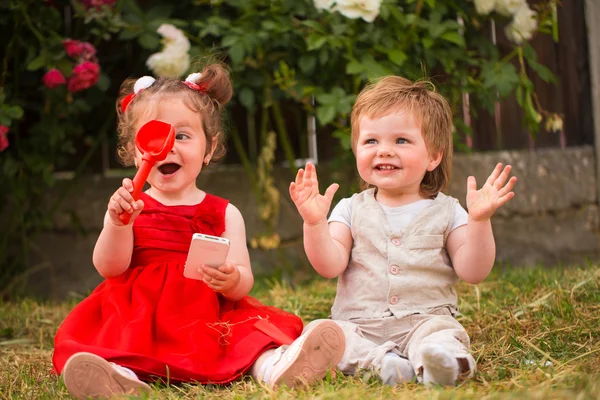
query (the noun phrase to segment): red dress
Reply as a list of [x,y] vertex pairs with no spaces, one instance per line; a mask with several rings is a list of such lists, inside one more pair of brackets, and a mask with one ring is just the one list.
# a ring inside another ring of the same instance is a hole
[[175,381],[210,383],[228,383],[248,370],[262,352],[297,338],[301,333],[303,326],[301,319],[295,315],[262,304],[254,298],[247,297],[235,302],[227,300],[200,281],[183,277],[183,270],[192,235],[196,232],[219,236],[225,231],[225,210],[229,201],[208,194],[200,204],[193,206],[165,206],[142,192],[141,197],[145,204],[144,210],[134,222],[134,249],[130,267],[123,275],[104,281],[84,300],[74,308],[58,329],[54,343],[53,363],[57,373],[61,373],[65,363],[72,354],[83,351],[90,352],[135,371],[142,380],[160,376]]

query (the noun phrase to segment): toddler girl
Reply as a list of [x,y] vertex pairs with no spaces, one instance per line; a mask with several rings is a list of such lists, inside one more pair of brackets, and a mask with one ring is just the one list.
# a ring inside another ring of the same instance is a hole
[[[472,377],[476,364],[469,351],[469,336],[456,318],[458,312],[455,285],[459,279],[475,284],[484,280],[491,270],[495,259],[495,245],[490,219],[496,210],[512,199],[516,176],[505,183],[512,167],[498,164],[481,189],[477,190],[475,177],[468,177],[466,202],[468,214],[455,199],[441,193],[449,181],[452,157],[452,113],[447,101],[423,82],[414,83],[404,78],[390,76],[366,87],[359,95],[353,108],[351,142],[365,190],[339,202],[327,221],[327,215],[337,184],[332,185],[320,196],[315,167],[309,163],[290,185],[290,195],[304,221],[304,245],[307,256],[317,272],[327,278],[339,277],[331,318],[344,330],[346,349],[338,368],[346,374],[354,374],[361,368],[376,369],[384,383],[391,385],[415,378],[425,383],[453,385],[461,378]],[[320,322],[312,321],[307,330]]]
[[[154,119],[170,123],[175,129],[175,143],[165,160],[157,163],[148,176],[149,189],[135,202],[132,197],[133,183],[127,178],[110,198],[103,228],[93,252],[93,264],[105,280],[67,316],[56,334],[53,361],[56,371],[62,374],[67,389],[77,398],[105,398],[118,394],[147,392],[151,389],[144,381],[160,378],[173,382],[228,383],[247,373],[271,387],[280,384],[294,385],[322,378],[328,369],[338,363],[344,350],[344,337],[339,327],[331,322],[319,324],[301,337],[302,321],[296,316],[272,307],[267,307],[247,295],[254,284],[246,241],[244,221],[238,209],[226,200],[207,193],[196,186],[196,179],[203,169],[224,154],[221,120],[223,107],[231,98],[232,88],[228,73],[220,64],[213,64],[184,80],[144,77],[135,82],[127,81],[123,87],[123,95],[118,103],[119,155],[125,164],[141,164],[141,154],[134,144],[136,132],[147,122]],[[202,281],[183,277],[184,265],[193,233],[221,236],[231,240],[227,261],[217,268],[202,266]],[[119,217],[123,213],[131,214],[130,222],[124,226]]]

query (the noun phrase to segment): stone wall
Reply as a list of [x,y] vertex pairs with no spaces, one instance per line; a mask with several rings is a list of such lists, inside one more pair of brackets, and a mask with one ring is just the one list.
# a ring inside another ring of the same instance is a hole
[[[534,153],[526,151],[511,151],[455,156],[452,184],[447,192],[464,203],[467,174],[474,174],[480,186],[498,162],[511,163],[518,180],[515,198],[493,218],[493,224],[497,245],[497,261],[519,266],[565,264],[600,258],[600,232],[594,152],[592,147],[540,150]],[[96,177],[83,186],[73,191],[57,216],[54,230],[42,234],[37,241],[37,250],[31,257],[36,261],[22,288],[31,294],[51,298],[85,295],[101,281],[91,262],[91,254],[102,224],[108,198],[120,184],[121,179]],[[292,274],[312,272],[303,254],[301,237],[302,223],[287,193],[291,172],[280,168],[276,173],[277,183],[282,193],[281,210],[278,229],[283,241],[282,250],[268,252],[251,250],[254,272],[259,275],[270,275],[275,271]],[[200,176],[199,185],[210,192],[228,199],[239,208],[245,218],[248,238],[261,231],[261,224],[256,214],[256,204],[249,181],[241,167],[223,166],[217,169],[209,169]],[[354,179],[354,171],[332,171],[330,166],[318,166],[322,182],[330,180],[333,175],[347,190]],[[50,196],[56,196],[66,188],[60,184]]]

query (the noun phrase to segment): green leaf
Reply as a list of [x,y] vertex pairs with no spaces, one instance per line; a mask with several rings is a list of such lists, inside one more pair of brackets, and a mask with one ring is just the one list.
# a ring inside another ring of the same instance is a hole
[[147,11],[145,17],[147,21],[152,21],[158,19],[168,19],[172,12],[172,5],[166,4],[161,4],[154,7]]
[[139,38],[138,41],[141,47],[142,47],[148,50],[155,50],[159,47],[160,43],[159,37],[154,34],[147,33],[143,33]]
[[242,62],[245,56],[245,50],[243,44],[240,42],[238,42],[229,48],[229,54],[233,63],[238,64]]
[[97,82],[96,86],[100,91],[105,92],[110,86],[111,81],[108,75],[103,73],[101,73]]
[[509,63],[497,64],[491,63],[484,65],[482,72],[483,86],[486,88],[491,89],[495,88],[502,98],[508,96],[519,82],[520,81],[515,66]]
[[313,35],[315,34],[308,36],[307,43],[307,49],[308,51],[315,50],[320,48],[325,44],[327,40],[327,36]]
[[463,48],[466,46],[465,41],[463,36],[462,36],[457,32],[448,31],[441,35],[442,39],[455,44]]
[[314,70],[316,66],[317,60],[317,58],[312,54],[303,54],[298,61],[299,66],[301,71],[305,74],[311,74]]
[[352,75],[354,75],[362,73],[365,69],[365,68],[362,63],[356,60],[352,61],[346,65],[346,73]]
[[23,110],[21,107],[17,106],[10,106],[5,109],[6,114],[12,119],[14,120],[21,119],[23,115]]
[[396,49],[388,51],[388,58],[394,63],[399,66],[402,66],[407,59],[409,57],[401,50]]
[[305,26],[313,29],[320,32],[324,32],[324,30],[322,26],[317,21],[311,20],[305,20],[300,23]]
[[529,60],[528,64],[538,75],[544,82],[550,83],[556,83],[556,78],[552,71],[550,69],[543,65],[534,61]]
[[44,53],[42,53],[28,64],[26,68],[27,68],[28,71],[34,71],[39,69],[43,67],[46,63],[46,58]]
[[238,36],[229,35],[231,36],[226,36],[222,39],[221,44],[222,47],[231,47],[240,41]]
[[334,119],[336,114],[336,110],[335,106],[331,105],[326,105],[328,106],[321,106],[317,108],[317,117],[321,125],[325,125],[329,123]]
[[139,36],[141,32],[133,30],[124,29],[119,33],[118,38],[120,40],[130,40]]
[[327,66],[326,65],[329,60],[329,52],[327,48],[323,47],[319,52],[319,64],[323,66]]
[[246,109],[251,110],[254,108],[255,103],[255,99],[254,92],[250,89],[246,87],[245,87],[240,90],[239,94],[239,98],[241,103]]
[[64,75],[67,77],[71,76],[73,68],[73,62],[66,58],[64,58],[55,63],[55,67]]

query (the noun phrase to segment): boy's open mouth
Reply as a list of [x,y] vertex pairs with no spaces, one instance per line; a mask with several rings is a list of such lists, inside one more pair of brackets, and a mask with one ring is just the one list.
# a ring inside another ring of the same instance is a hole
[[165,175],[169,175],[175,173],[180,167],[181,166],[175,163],[168,163],[162,165],[158,167],[158,169],[161,173]]

